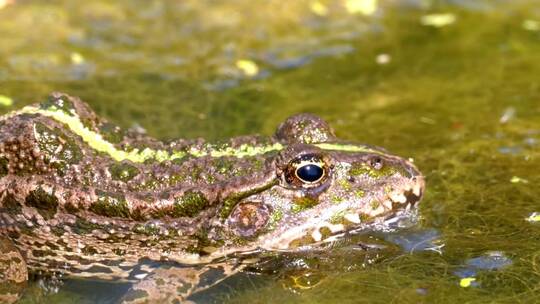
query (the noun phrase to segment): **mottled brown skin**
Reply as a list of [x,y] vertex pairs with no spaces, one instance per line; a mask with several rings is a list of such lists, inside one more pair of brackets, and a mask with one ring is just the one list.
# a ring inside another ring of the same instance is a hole
[[[99,134],[120,151],[149,148],[173,153],[184,150],[187,156],[172,160],[147,160],[143,163],[126,160],[118,161],[107,153],[99,151],[62,121],[37,113],[16,113],[0,118],[0,252],[9,254],[0,259],[1,282],[10,282],[18,286],[26,281],[26,270],[105,280],[139,281],[123,301],[161,300],[150,295],[162,295],[162,300],[181,299],[197,290],[196,281],[190,282],[190,288],[180,288],[187,283],[181,275],[198,269],[200,274],[220,267],[228,275],[241,268],[233,265],[220,266],[211,262],[224,256],[261,250],[290,250],[321,241],[319,230],[329,227],[333,234],[368,226],[378,219],[387,219],[407,206],[414,206],[423,193],[423,179],[414,166],[407,161],[375,148],[354,152],[320,148],[316,143],[341,143],[326,122],[314,115],[302,114],[290,118],[280,126],[274,137],[247,136],[234,138],[219,145],[206,143],[202,140],[180,140],[164,143],[134,132],[125,132],[98,117],[81,100],[56,92],[38,107],[45,110],[53,108],[79,118],[87,129]],[[304,183],[295,175],[298,155],[316,155],[326,175],[316,183]],[[203,155],[218,151],[266,147],[278,144],[281,148],[242,157]],[[341,215],[335,224],[330,224],[329,207],[342,212],[357,212],[362,223],[346,222]],[[167,272],[167,286],[175,285],[182,291],[165,293],[159,291],[154,279]],[[166,271],[144,261],[161,261],[178,265]],[[13,288],[0,301],[13,302],[18,292]],[[383,163],[388,172],[381,170],[377,162]],[[14,275],[13,269],[20,269],[19,275]],[[397,193],[407,198],[401,202]]]

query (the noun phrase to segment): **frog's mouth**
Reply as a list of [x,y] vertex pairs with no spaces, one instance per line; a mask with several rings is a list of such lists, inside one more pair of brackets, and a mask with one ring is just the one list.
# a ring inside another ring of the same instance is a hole
[[[315,217],[307,219],[304,223],[285,230],[279,231],[263,245],[264,248],[274,250],[297,250],[310,249],[320,244],[333,241],[348,233],[352,233],[367,229],[382,231],[391,231],[403,219],[417,219],[417,206],[423,195],[425,182],[423,176],[413,176],[392,192],[366,199],[366,201],[375,199],[381,202],[381,207],[375,211],[362,205],[356,209],[352,209],[345,204],[337,206],[326,206],[326,213],[333,215],[326,218]],[[334,220],[339,213],[339,221]]]

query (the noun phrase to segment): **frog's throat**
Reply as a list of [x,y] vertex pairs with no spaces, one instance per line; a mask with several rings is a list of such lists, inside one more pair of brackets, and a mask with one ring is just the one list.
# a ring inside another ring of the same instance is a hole
[[[22,114],[39,114],[53,119],[66,125],[70,131],[81,137],[92,149],[106,154],[116,161],[128,160],[137,163],[143,163],[149,160],[160,162],[183,158],[187,156],[196,157],[202,157],[206,156],[215,157],[222,157],[227,156],[240,158],[261,155],[269,152],[282,150],[286,147],[278,142],[267,145],[253,146],[244,144],[237,148],[228,147],[224,148],[217,148],[210,146],[204,150],[193,147],[186,151],[178,151],[156,150],[149,148],[145,148],[141,150],[136,148],[129,151],[119,149],[110,142],[104,139],[102,135],[86,127],[81,120],[75,111],[66,112],[54,106],[45,109],[34,106],[28,106],[4,116],[4,119]],[[357,152],[383,154],[383,152],[372,149],[366,146],[336,143],[315,143],[313,145],[323,150],[327,150],[349,152]]]

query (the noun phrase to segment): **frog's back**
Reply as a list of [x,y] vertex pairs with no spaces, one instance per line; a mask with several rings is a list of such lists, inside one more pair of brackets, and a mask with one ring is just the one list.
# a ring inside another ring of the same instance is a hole
[[[0,119],[0,229],[0,234],[9,236],[21,250],[27,251],[27,260],[31,268],[49,271],[59,270],[81,276],[115,279],[132,277],[131,269],[143,259],[159,261],[165,259],[188,263],[200,263],[200,251],[205,242],[199,236],[219,210],[219,199],[238,189],[247,188],[263,176],[267,166],[264,155],[250,153],[246,150],[241,158],[225,151],[237,151],[237,147],[252,147],[262,141],[259,137],[239,137],[221,145],[218,149],[201,140],[180,140],[166,144],[141,134],[125,132],[98,117],[80,100],[61,94],[53,94],[49,100],[39,105],[30,106]],[[221,155],[211,155],[216,151]]]

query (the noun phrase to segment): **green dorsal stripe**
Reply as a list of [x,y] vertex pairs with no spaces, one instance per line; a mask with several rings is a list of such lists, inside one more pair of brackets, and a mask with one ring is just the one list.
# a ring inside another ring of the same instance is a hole
[[[168,160],[180,159],[188,155],[199,157],[209,156],[214,157],[230,156],[239,158],[259,155],[274,151],[279,151],[284,149],[283,145],[279,143],[263,146],[252,146],[245,144],[237,148],[230,147],[214,150],[209,147],[208,151],[192,148],[186,152],[178,151],[155,150],[148,148],[142,150],[136,149],[129,151],[120,150],[111,143],[104,139],[102,135],[91,130],[86,127],[75,112],[68,113],[55,107],[44,109],[33,106],[27,106],[20,110],[7,115],[5,118],[20,114],[39,114],[53,119],[66,125],[74,133],[81,137],[92,149],[106,154],[117,161],[127,160],[138,163],[142,163],[148,160],[155,160],[160,162]],[[383,154],[382,152],[360,145],[343,144],[333,143],[319,143],[314,145],[324,150],[328,150],[348,152],[373,153]]]
[[333,143],[318,143],[314,145],[324,150],[329,150],[347,152],[369,153],[372,153],[384,155],[385,153],[381,151],[370,148],[366,146],[360,145],[345,144]]
[[28,106],[10,115],[25,114],[39,114],[53,119],[66,125],[71,131],[79,136],[93,149],[106,154],[118,161],[127,160],[138,163],[142,163],[148,160],[155,160],[159,162],[183,158],[188,154],[195,157],[212,156],[212,157],[231,156],[240,158],[258,155],[273,151],[278,151],[283,149],[282,145],[278,143],[265,146],[255,146],[243,145],[235,149],[228,147],[224,149],[206,151],[193,148],[186,152],[178,151],[155,150],[148,148],[142,150],[136,149],[129,151],[120,150],[111,143],[104,139],[101,134],[95,132],[87,128],[82,122],[76,112],[68,113],[54,107],[43,109],[33,106]]

